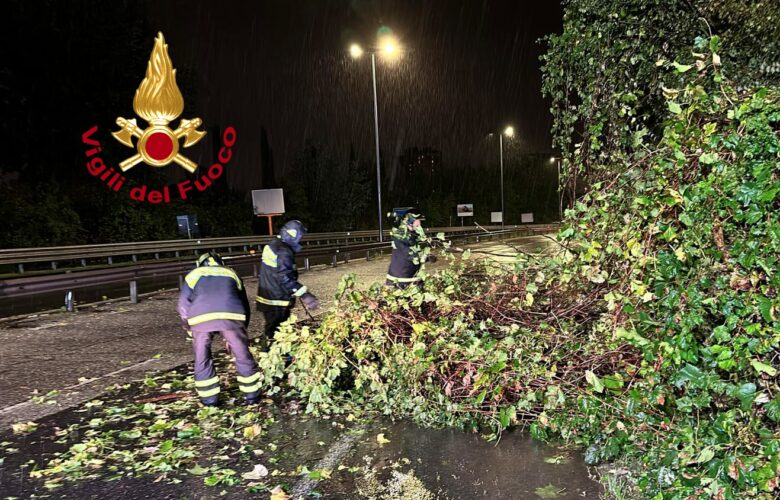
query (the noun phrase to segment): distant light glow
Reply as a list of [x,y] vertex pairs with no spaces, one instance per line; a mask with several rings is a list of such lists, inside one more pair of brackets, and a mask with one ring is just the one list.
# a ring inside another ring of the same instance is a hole
[[556,157],[551,157],[550,159],[550,163],[554,163],[556,161]]
[[363,53],[363,49],[357,44],[352,44],[349,49],[350,54],[353,58],[357,58],[361,57]]
[[390,35],[380,37],[379,44],[379,49],[382,54],[387,58],[393,59],[398,57],[400,53],[400,46],[396,38]]
[[514,129],[512,126],[508,126],[504,131],[504,135],[508,137],[513,137],[514,135]]

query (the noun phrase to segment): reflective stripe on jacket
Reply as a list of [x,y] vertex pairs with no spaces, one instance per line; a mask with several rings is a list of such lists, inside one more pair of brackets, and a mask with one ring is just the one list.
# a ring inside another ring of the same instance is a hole
[[250,317],[250,311],[246,294],[242,281],[231,268],[218,266],[205,266],[194,269],[185,278],[180,295],[178,305],[179,314],[190,326],[192,331],[220,331],[247,327]]
[[267,244],[263,249],[258,277],[258,290],[256,298],[256,302],[262,306],[273,307],[287,307],[291,305],[294,297],[299,297],[307,292],[307,288],[298,282],[298,272],[295,263],[295,251],[278,237]]

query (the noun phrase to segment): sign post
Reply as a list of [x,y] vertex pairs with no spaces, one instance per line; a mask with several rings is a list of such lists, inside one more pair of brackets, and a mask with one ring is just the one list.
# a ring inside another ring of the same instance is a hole
[[283,189],[266,189],[264,190],[252,190],[253,212],[257,217],[267,217],[269,235],[273,235],[273,228],[272,217],[279,216],[285,213]]
[[461,225],[464,226],[464,217],[473,217],[474,213],[473,208],[473,204],[463,203],[465,204],[457,204],[457,214],[461,219]]

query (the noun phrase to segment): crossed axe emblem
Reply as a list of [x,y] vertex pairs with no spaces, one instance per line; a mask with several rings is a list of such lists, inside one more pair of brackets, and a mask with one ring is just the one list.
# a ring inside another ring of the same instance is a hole
[[196,129],[202,124],[201,118],[187,119],[181,119],[178,129],[172,130],[167,125],[167,121],[153,121],[147,129],[140,129],[135,118],[128,120],[119,116],[116,121],[121,130],[111,133],[119,142],[129,147],[134,148],[132,137],[139,139],[136,146],[137,153],[118,164],[123,172],[128,170],[142,161],[152,166],[161,167],[173,162],[178,164],[191,174],[197,169],[197,164],[179,153],[179,139],[186,138],[182,147],[192,146],[202,139],[207,133]]

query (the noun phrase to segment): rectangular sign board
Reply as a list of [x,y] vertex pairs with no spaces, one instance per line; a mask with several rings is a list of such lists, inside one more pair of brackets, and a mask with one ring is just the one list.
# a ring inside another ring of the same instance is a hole
[[474,215],[473,208],[473,204],[457,204],[457,217],[470,217]]
[[533,223],[534,221],[533,213],[522,213],[521,216],[521,223]]
[[503,221],[502,212],[498,211],[500,212],[491,212],[491,223],[502,223]]
[[283,189],[267,189],[263,190],[252,190],[252,196],[253,210],[255,215],[269,215],[274,214],[279,215],[285,212]]

